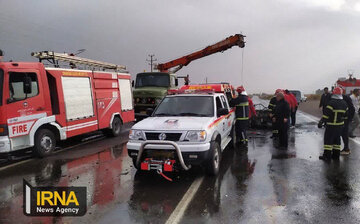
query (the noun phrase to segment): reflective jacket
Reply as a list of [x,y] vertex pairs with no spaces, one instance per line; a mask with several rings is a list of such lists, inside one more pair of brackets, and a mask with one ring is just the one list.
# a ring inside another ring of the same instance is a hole
[[272,97],[270,100],[268,107],[269,112],[272,113],[273,113],[277,102],[276,97]]
[[332,98],[328,103],[324,110],[323,118],[321,118],[325,121],[328,126],[342,126],[344,125],[344,121],[348,115],[348,108],[346,102],[342,99],[336,99]]
[[248,96],[244,95],[239,95],[238,97],[231,100],[230,102],[230,106],[236,108],[235,111],[236,120],[249,120],[249,105]]

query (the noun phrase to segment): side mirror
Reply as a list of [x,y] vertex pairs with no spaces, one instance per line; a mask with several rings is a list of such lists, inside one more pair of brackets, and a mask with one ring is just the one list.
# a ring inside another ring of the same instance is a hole
[[149,116],[151,116],[153,114],[154,110],[153,108],[147,108],[146,110],[146,114]]
[[225,115],[227,115],[229,112],[229,110],[225,108],[222,108],[218,110],[217,115],[219,117]]
[[26,94],[31,94],[32,92],[32,81],[30,77],[26,76],[24,79],[23,84],[23,92]]
[[178,86],[179,82],[178,84],[178,79],[176,77],[175,82],[175,86]]
[[135,85],[135,83],[133,79],[131,83],[132,85],[133,88]]

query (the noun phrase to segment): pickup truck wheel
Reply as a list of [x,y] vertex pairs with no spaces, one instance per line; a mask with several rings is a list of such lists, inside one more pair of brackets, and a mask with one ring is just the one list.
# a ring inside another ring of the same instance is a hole
[[105,130],[105,134],[110,137],[115,137],[120,135],[121,133],[122,123],[119,117],[114,117],[114,118],[112,122],[111,129],[109,129]]
[[54,151],[56,144],[56,140],[54,135],[53,132],[47,129],[41,129],[37,131],[35,135],[35,141],[33,151],[34,152],[36,156],[41,157],[41,158],[49,155]]
[[212,142],[210,148],[210,152],[209,159],[207,165],[207,171],[208,175],[212,176],[216,176],[218,174],[220,165],[221,157],[221,151],[220,146],[218,142]]

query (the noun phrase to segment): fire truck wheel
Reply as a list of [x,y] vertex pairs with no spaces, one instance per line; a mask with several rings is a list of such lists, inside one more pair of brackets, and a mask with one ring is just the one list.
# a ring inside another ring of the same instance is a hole
[[121,118],[115,117],[114,118],[112,124],[112,128],[110,129],[105,130],[105,134],[110,137],[115,137],[120,135],[121,133],[121,129],[122,123],[120,119]]
[[208,160],[206,169],[209,176],[215,176],[218,174],[220,165],[221,157],[221,152],[219,143],[214,141],[214,142],[211,143],[210,150],[209,160]]
[[54,135],[51,130],[45,129],[41,129],[37,131],[35,135],[35,143],[34,148],[33,150],[36,156],[40,157],[44,157],[49,155],[54,151],[56,144],[56,140]]

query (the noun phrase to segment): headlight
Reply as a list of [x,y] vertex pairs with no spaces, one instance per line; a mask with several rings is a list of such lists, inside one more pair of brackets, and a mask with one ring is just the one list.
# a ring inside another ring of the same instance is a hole
[[187,141],[196,142],[205,141],[206,137],[206,131],[188,131],[185,137],[186,142]]
[[129,139],[132,140],[145,140],[145,137],[142,131],[138,130],[130,130],[129,135]]

